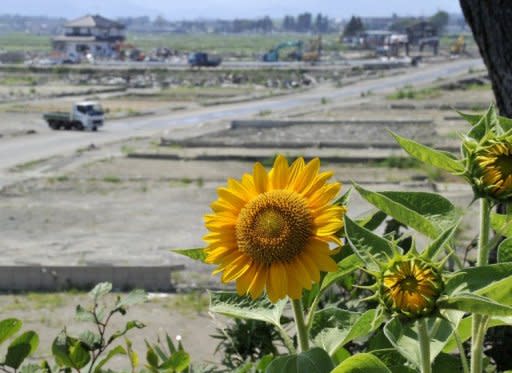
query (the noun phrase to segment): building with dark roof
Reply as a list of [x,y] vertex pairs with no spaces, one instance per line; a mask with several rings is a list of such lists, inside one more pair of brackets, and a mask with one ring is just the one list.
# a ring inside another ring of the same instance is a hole
[[64,24],[65,34],[52,38],[53,49],[71,56],[82,56],[88,54],[98,57],[108,57],[115,53],[115,45],[121,43],[125,40],[125,36],[124,32],[125,28],[123,24],[110,20],[99,15],[87,15],[82,17],[68,22]]

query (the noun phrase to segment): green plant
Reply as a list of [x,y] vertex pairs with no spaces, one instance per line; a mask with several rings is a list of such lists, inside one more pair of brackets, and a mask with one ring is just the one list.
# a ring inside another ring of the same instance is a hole
[[[23,324],[22,321],[14,318],[0,320],[0,345],[9,340],[11,341],[7,347],[7,352],[0,362],[0,371],[7,372],[17,372],[17,371],[23,363],[25,359],[35,352],[39,344],[39,336],[33,331],[27,331],[16,336]],[[33,369],[38,367],[31,364],[27,365],[27,369]]]

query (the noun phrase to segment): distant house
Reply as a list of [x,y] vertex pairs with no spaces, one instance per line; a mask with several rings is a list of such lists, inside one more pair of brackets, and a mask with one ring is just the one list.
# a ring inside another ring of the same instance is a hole
[[65,34],[52,38],[53,49],[68,55],[81,56],[89,53],[96,57],[104,57],[111,56],[115,51],[116,44],[122,43],[125,39],[124,31],[125,27],[123,24],[110,20],[99,15],[86,15],[86,16],[70,21],[64,24]]

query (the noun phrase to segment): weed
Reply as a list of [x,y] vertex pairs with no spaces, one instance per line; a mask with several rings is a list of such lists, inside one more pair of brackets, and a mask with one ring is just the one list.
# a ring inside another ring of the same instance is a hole
[[414,168],[419,168],[422,163],[416,159],[408,157],[389,156],[389,157],[383,160],[376,162],[376,166],[380,167],[393,168],[403,169]]
[[262,117],[271,115],[272,114],[272,110],[262,110],[257,114]]
[[106,175],[103,179],[104,182],[113,183],[120,183],[121,181],[120,177],[109,175],[107,177]]
[[135,148],[131,146],[127,145],[122,145],[121,150],[122,153],[126,155],[127,155],[131,154],[135,152]]
[[324,97],[322,97],[321,100],[321,104],[324,105],[328,103],[328,99]]
[[395,93],[387,96],[386,98],[391,100],[414,99],[420,100],[425,99],[435,98],[441,96],[441,92],[440,88],[428,87],[420,89],[416,89],[409,85],[407,85],[402,88],[398,89]]

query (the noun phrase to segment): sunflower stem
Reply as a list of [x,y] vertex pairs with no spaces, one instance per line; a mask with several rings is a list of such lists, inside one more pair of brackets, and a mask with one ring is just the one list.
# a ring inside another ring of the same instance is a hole
[[417,322],[418,333],[420,345],[421,365],[421,373],[432,373],[431,367],[430,358],[430,336],[428,332],[428,329],[425,318],[420,318]]
[[457,330],[455,330],[454,333],[454,337],[456,342],[460,357],[462,363],[463,373],[470,373],[469,363],[465,353],[463,343]]
[[[488,264],[488,259],[490,248],[489,242],[490,230],[490,219],[491,207],[489,201],[485,198],[480,198],[480,228],[477,251],[477,266],[482,266]],[[485,323],[487,324],[486,317],[478,314],[473,314],[472,329],[471,365],[471,373],[482,373],[483,351],[483,343],[486,331]]]
[[297,335],[299,346],[299,351],[304,352],[309,350],[309,335],[304,319],[304,312],[302,303],[301,299],[292,299],[292,305],[297,333]]
[[477,254],[477,266],[482,266],[488,264],[488,259],[490,248],[488,244],[490,232],[490,215],[491,209],[489,201],[485,198],[480,198],[480,232],[478,241]]

